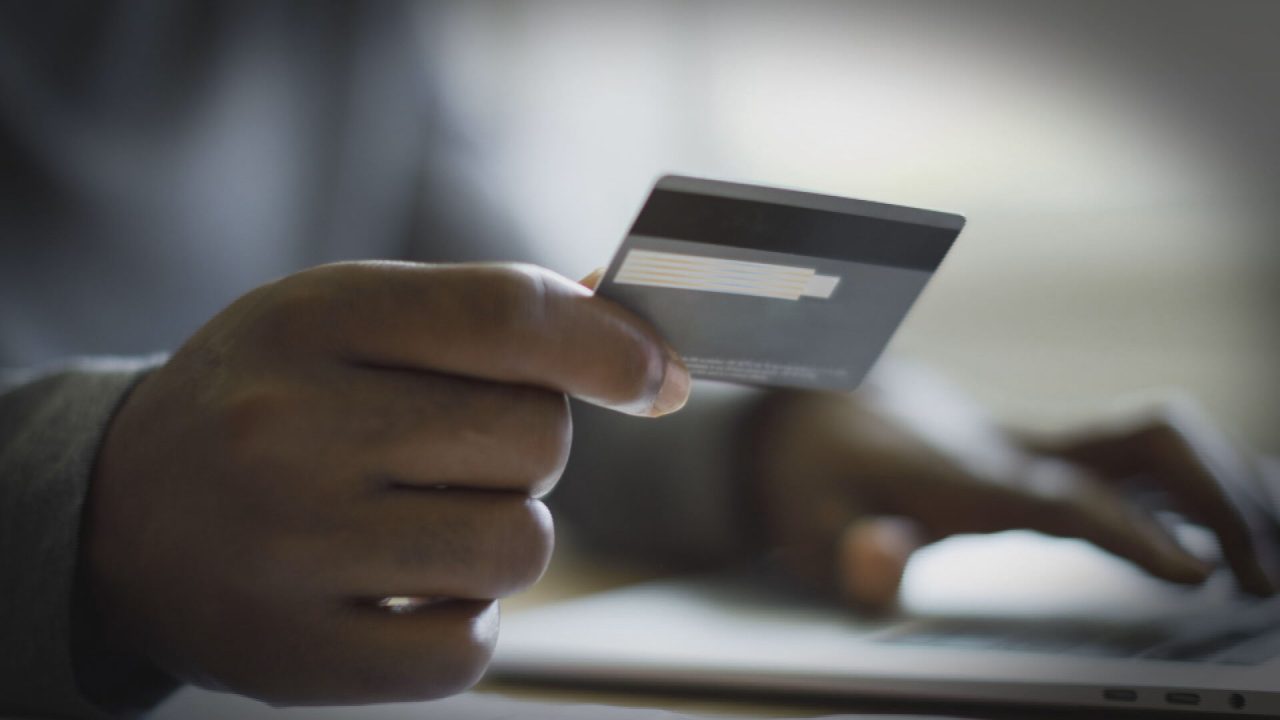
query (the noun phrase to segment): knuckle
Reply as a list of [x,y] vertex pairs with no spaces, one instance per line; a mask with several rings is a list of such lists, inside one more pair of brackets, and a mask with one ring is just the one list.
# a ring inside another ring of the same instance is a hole
[[502,513],[500,522],[494,529],[488,554],[494,571],[489,583],[492,597],[504,597],[528,588],[540,579],[550,560],[554,545],[554,530],[550,512],[542,502],[527,498],[513,499],[506,501],[506,512]]
[[572,423],[568,398],[563,394],[535,388],[507,386],[474,395],[471,405],[456,432],[462,443],[471,449],[475,457],[489,457],[484,465],[500,476],[505,488],[535,495],[544,495],[553,488],[568,461],[572,437]]
[[415,662],[403,663],[385,670],[381,679],[380,695],[385,699],[413,700],[433,700],[458,694],[470,688],[478,682],[489,664],[494,652],[496,633],[488,631],[483,621],[459,620],[444,628],[443,647],[425,648],[426,652]]
[[[425,573],[437,572],[442,568],[449,572],[459,573],[473,564],[484,560],[476,549],[474,539],[479,533],[480,522],[467,514],[460,514],[440,522],[416,524],[405,527],[389,527],[383,530],[385,534],[384,542],[391,548],[391,560],[395,565]],[[348,562],[358,562],[358,557],[352,556],[345,558]]]
[[1042,526],[1054,534],[1066,536],[1080,536],[1090,524],[1096,513],[1098,500],[1094,483],[1069,465],[1055,460],[1038,461],[1028,470],[1027,481],[1023,489],[1025,501]]
[[1138,423],[1133,432],[1136,441],[1154,450],[1161,451],[1179,450],[1188,446],[1189,427],[1197,421],[1201,414],[1193,401],[1184,397],[1175,397],[1164,401],[1154,408]]
[[492,652],[455,652],[453,662],[446,664],[436,664],[434,673],[424,681],[423,676],[418,674],[402,674],[399,681],[398,699],[407,701],[435,700],[459,694],[469,689],[479,681],[488,666]]
[[232,671],[233,678],[219,678],[222,687],[277,707],[422,701],[443,698],[464,691],[477,683],[492,658],[496,637],[496,614],[492,606],[476,611],[473,617],[443,617],[431,624],[430,634],[405,626],[406,641],[387,644],[352,635],[347,631],[335,633],[331,627],[309,627],[310,637],[292,642],[288,648],[275,648],[288,662],[251,663],[247,671],[240,667]]
[[351,311],[337,300],[352,297],[352,293],[343,292],[337,285],[335,271],[322,268],[306,271],[286,277],[252,291],[240,299],[245,312],[244,334],[259,348],[270,348],[276,353],[301,350],[332,341],[341,323]]
[[541,577],[550,560],[554,544],[554,527],[549,510],[539,501],[516,493],[501,492],[486,498],[471,511],[456,513],[444,522],[431,523],[429,527],[402,528],[391,534],[387,543],[393,550],[393,562],[396,566],[445,580],[460,596],[480,599],[504,597],[529,587]]
[[433,643],[424,648],[425,654],[396,658],[394,662],[372,662],[345,681],[353,686],[344,695],[345,702],[411,702],[441,699],[465,691],[478,682],[488,665],[493,652],[493,644],[476,639],[450,637],[461,631],[455,627],[445,627],[444,631],[446,647],[438,647],[439,643]]
[[536,496],[545,495],[554,487],[568,462],[572,439],[572,422],[568,399],[563,394],[539,393],[539,399],[535,402],[525,431],[531,439],[528,463],[529,492]]
[[268,332],[295,331],[302,323],[323,316],[330,310],[335,293],[330,290],[333,283],[345,275],[343,269],[333,266],[326,266],[291,275],[265,287],[264,307]]
[[526,264],[508,264],[490,269],[490,280],[479,302],[480,320],[496,332],[507,334],[536,327],[545,321],[550,290],[548,286],[545,271],[535,266]]
[[1133,432],[1136,439],[1146,445],[1157,446],[1165,446],[1178,441],[1180,435],[1171,418],[1162,413],[1143,421]]

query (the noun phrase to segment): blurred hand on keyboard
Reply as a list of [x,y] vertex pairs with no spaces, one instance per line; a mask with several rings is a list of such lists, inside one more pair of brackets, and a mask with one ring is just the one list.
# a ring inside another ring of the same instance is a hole
[[1214,569],[1183,546],[1132,491],[1139,488],[1162,495],[1165,507],[1209,529],[1217,538],[1223,558],[1245,592],[1266,596],[1276,593],[1279,574],[1276,509],[1264,486],[1262,462],[1229,442],[1190,401],[1169,402],[1138,417],[1101,422],[1065,435],[1035,438],[1001,429],[974,405],[928,375],[902,368],[887,371],[856,394],[779,393],[766,402],[758,415],[749,446],[753,499],[767,539],[786,570],[807,584],[833,594],[862,610],[880,611],[893,607],[908,558],[921,546],[955,534],[1024,529],[1087,540],[1161,578],[1184,585],[1202,583]]

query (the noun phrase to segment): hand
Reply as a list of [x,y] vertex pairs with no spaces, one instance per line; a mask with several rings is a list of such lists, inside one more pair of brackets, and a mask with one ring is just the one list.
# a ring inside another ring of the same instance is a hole
[[[344,703],[437,697],[459,691],[476,681],[491,656],[498,618],[495,600],[535,583],[547,564],[553,541],[551,517],[539,498],[551,489],[566,462],[572,432],[566,393],[625,413],[657,415],[677,410],[687,398],[689,379],[681,363],[648,325],[585,288],[535,267],[494,265],[432,266],[392,263],[346,263],[305,271],[250,292],[213,319],[134,391],[115,417],[101,451],[91,491],[85,550],[93,592],[109,637],[148,657],[177,678],[278,703]],[[380,597],[409,597],[413,612],[394,614],[376,606]]]
[[1260,493],[1254,493],[1257,467],[1228,443],[1187,403],[1173,405],[1144,419],[1048,440],[1017,437],[996,427],[979,412],[933,379],[898,369],[887,382],[850,396],[810,393],[780,393],[767,404],[757,428],[755,494],[768,538],[788,570],[813,587],[833,592],[862,611],[884,611],[893,605],[910,554],[925,544],[956,534],[1029,529],[1052,535],[1083,538],[1161,578],[1190,585],[1204,580],[1211,569],[1181,546],[1155,517],[1130,501],[1125,489],[1137,482],[1161,490],[1174,510],[1216,534],[1224,557],[1244,590],[1264,596],[1276,592],[1276,520]]

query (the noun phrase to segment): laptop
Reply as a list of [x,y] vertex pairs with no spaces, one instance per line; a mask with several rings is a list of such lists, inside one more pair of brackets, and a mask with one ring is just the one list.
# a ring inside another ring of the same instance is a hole
[[[1180,588],[1158,581],[1083,542],[1015,531],[995,535],[956,537],[921,551],[912,561],[903,583],[901,612],[889,618],[866,619],[742,573],[652,582],[505,615],[491,676],[505,680],[757,692],[818,697],[1103,710],[1155,711],[1280,718],[1280,601],[1241,597],[1224,571],[1199,588]],[[1183,540],[1211,553],[1213,543],[1205,532],[1184,526]]]

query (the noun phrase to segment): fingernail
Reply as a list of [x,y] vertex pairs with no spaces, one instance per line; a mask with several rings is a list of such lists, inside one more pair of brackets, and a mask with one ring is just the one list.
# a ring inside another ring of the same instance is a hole
[[899,518],[861,518],[847,526],[839,540],[838,579],[843,598],[862,613],[883,614],[892,611],[896,606],[903,577],[910,557],[923,543],[919,530],[909,521]]
[[607,268],[601,267],[592,271],[578,282],[592,291],[597,289],[605,274]]
[[1173,567],[1180,580],[1187,583],[1198,584],[1204,582],[1212,572],[1212,568],[1204,562],[1192,555],[1184,553],[1179,553],[1173,557]]
[[665,373],[662,384],[649,414],[653,417],[665,415],[681,409],[686,403],[689,397],[691,385],[691,378],[687,369],[684,364],[675,353],[668,351]]

